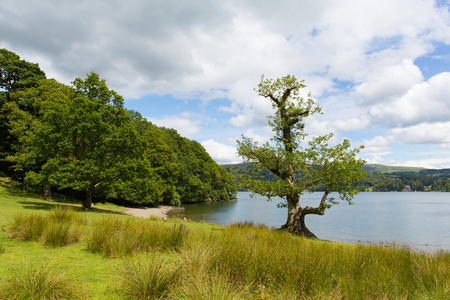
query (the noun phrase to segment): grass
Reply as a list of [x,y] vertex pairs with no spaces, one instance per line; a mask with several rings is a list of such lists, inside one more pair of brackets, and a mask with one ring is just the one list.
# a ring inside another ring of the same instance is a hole
[[106,217],[93,223],[92,228],[86,239],[87,243],[87,249],[93,253],[102,253],[108,256],[113,257],[132,254],[145,251],[153,251],[178,250],[183,244],[188,232],[184,225],[180,224],[176,224],[172,227],[162,226],[160,224],[146,220],[133,219],[129,218],[125,219],[116,217]]
[[[43,200],[15,189],[2,179],[0,183],[0,203],[2,210],[0,217],[0,294],[5,298],[51,298],[58,299],[79,297],[93,299],[366,299],[448,299],[450,295],[450,252],[431,253],[410,251],[401,245],[353,245],[305,239],[282,232],[251,224],[239,223],[227,227],[176,220],[138,219],[101,208],[87,212],[75,211],[81,204]],[[76,226],[78,234],[76,239],[60,245],[51,241],[64,240],[65,227]],[[45,290],[49,290],[47,296],[31,296],[43,294]],[[47,242],[46,233],[50,235]]]
[[27,264],[21,268],[16,268],[11,271],[11,276],[6,279],[0,291],[0,298],[3,299],[80,299],[85,297],[81,288],[78,287],[75,279],[65,273],[61,272],[51,264],[44,265],[40,267],[36,267],[31,264]]
[[124,299],[157,299],[164,298],[169,292],[175,288],[179,274],[179,268],[176,262],[169,262],[165,256],[157,253],[151,253],[147,255],[125,260],[120,267],[119,272],[119,285],[118,292],[122,295]]
[[80,227],[83,223],[83,219],[80,213],[75,212],[72,208],[64,208],[57,206],[52,208],[47,215],[29,214],[26,215],[21,213],[16,215],[9,227],[10,237],[14,238],[16,237],[21,239],[24,241],[36,241],[41,240],[45,245],[49,245],[53,247],[59,247],[74,243],[80,239],[81,233]]

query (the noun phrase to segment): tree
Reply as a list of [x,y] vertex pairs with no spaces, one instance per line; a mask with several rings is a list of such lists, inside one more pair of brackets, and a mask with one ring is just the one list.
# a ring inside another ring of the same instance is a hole
[[[311,237],[316,237],[305,225],[305,216],[309,214],[324,215],[326,209],[339,202],[329,195],[333,192],[339,193],[341,199],[350,203],[357,191],[353,187],[354,183],[366,175],[362,168],[364,161],[355,157],[361,148],[351,149],[348,139],[334,146],[329,145],[332,134],[316,137],[306,143],[306,138],[304,118],[321,112],[321,108],[316,104],[309,93],[306,100],[300,96],[300,90],[306,87],[303,80],[299,82],[294,76],[289,75],[276,80],[266,79],[263,75],[256,91],[261,96],[270,100],[275,111],[274,116],[269,117],[269,123],[275,134],[271,141],[261,145],[250,138],[242,136],[242,141],[238,141],[238,154],[243,157],[245,161],[255,163],[260,170],[267,169],[275,175],[277,179],[269,182],[260,180],[252,176],[242,175],[239,182],[253,192],[271,198],[279,195],[284,201],[279,205],[288,207],[287,221],[281,229],[300,235]],[[300,205],[300,196],[306,192],[314,190],[319,184],[324,186],[324,192],[318,206],[314,207]]]
[[[9,128],[9,134],[15,142],[10,146],[14,153],[6,157],[7,161],[13,164],[12,168],[15,178],[22,178],[31,185],[40,185],[43,189],[43,193],[45,197],[50,197],[50,174],[44,172],[42,168],[45,163],[56,154],[46,145],[47,139],[38,139],[36,135],[42,127],[42,118],[45,114],[46,107],[53,106],[57,103],[64,106],[68,102],[71,91],[70,87],[62,84],[53,79],[48,80],[41,80],[38,86],[14,92],[10,95],[11,100],[3,106],[3,110],[6,114]],[[25,174],[19,176],[16,174]]]
[[[108,88],[105,81],[100,79],[97,73],[90,73],[85,80],[78,78],[73,82],[73,88],[63,87],[59,88],[59,93],[46,91],[45,87],[39,94],[44,98],[40,107],[41,113],[22,141],[21,151],[17,151],[15,156],[34,157],[40,158],[39,171],[34,173],[28,172],[27,176],[47,181],[50,186],[55,186],[62,189],[66,188],[86,192],[86,197],[82,207],[91,208],[93,192],[101,184],[107,187],[112,186],[115,181],[120,179],[123,174],[132,169],[128,164],[136,164],[135,159],[139,152],[135,149],[143,149],[128,111],[123,107],[123,98],[115,92]],[[33,90],[22,94],[27,100],[27,95],[33,94]]]
[[[15,92],[38,86],[40,81],[45,79],[45,73],[39,68],[38,64],[30,63],[20,59],[20,56],[12,52],[5,49],[0,49],[0,173],[4,173],[10,176],[13,175],[17,175],[17,172],[14,173],[10,171],[11,164],[6,161],[6,157],[13,154],[12,146],[18,141],[9,133],[10,127],[8,120],[8,114],[4,107],[15,100],[11,99],[10,95]],[[21,107],[22,111],[28,109]],[[33,107],[26,107],[29,109]]]

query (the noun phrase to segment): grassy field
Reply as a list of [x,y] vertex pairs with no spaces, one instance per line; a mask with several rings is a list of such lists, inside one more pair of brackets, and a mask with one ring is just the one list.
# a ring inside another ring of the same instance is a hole
[[0,281],[0,298],[9,299],[105,299],[353,299],[450,299],[450,254],[446,252],[434,253],[412,252],[394,245],[389,247],[353,245],[300,238],[286,233],[248,224],[235,224],[229,227],[176,220],[140,219],[121,214],[125,208],[109,204],[96,204],[97,209],[87,212],[79,211],[80,203],[48,201],[15,188],[5,179],[1,177],[0,186]]

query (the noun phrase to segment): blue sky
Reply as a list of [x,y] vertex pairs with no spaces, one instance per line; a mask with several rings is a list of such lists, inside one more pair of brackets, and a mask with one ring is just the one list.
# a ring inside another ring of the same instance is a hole
[[262,74],[271,79],[290,74],[306,81],[307,89],[323,108],[325,114],[307,119],[307,130],[310,135],[335,134],[334,143],[347,137],[355,147],[362,144],[367,147],[360,155],[369,163],[437,168],[450,168],[450,24],[449,1],[411,0],[348,0],[208,1],[204,0],[190,1],[59,1],[3,0],[0,15],[0,47],[9,49],[29,61],[38,62],[47,75],[68,84],[94,70],[107,80],[109,86],[125,97],[127,108],[136,110],[157,125],[174,128],[182,135],[200,142],[218,163],[234,163],[242,161],[236,154],[236,140],[243,134],[264,142],[272,136],[265,117],[271,113],[271,104],[254,92]]

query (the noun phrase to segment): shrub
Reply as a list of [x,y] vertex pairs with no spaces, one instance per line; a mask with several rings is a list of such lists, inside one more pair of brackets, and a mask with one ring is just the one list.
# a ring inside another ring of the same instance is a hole
[[64,273],[59,272],[50,264],[37,268],[30,264],[26,264],[23,268],[12,270],[11,277],[4,281],[0,290],[0,299],[77,299],[82,298],[84,294],[81,289],[77,288],[74,279]]

